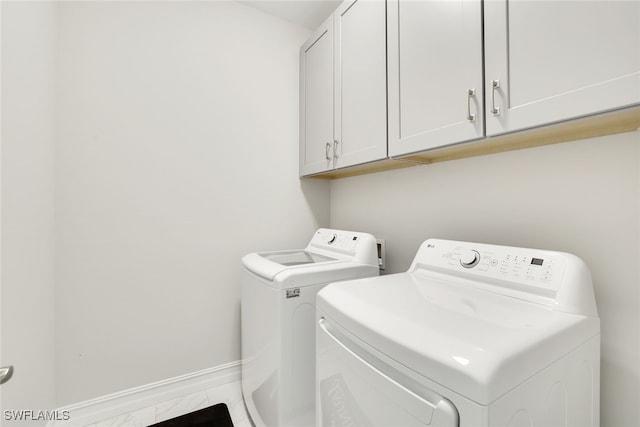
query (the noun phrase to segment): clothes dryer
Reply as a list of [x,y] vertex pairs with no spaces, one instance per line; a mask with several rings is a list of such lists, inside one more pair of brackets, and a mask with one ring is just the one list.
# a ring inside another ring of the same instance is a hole
[[242,389],[246,406],[252,420],[257,427],[300,427],[313,426],[315,419],[314,405],[315,365],[315,300],[317,292],[329,283],[349,279],[377,276],[379,272],[376,240],[371,234],[338,230],[318,229],[305,249],[254,253],[243,257],[241,293]]
[[582,427],[599,426],[600,361],[600,327],[589,269],[580,259],[567,253],[431,239],[422,244],[408,272],[326,286],[317,296],[317,426],[433,426],[437,427],[472,426],[569,426]]

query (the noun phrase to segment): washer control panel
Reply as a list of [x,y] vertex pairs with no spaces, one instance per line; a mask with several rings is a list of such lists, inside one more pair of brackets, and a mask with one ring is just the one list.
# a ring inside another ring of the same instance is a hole
[[315,247],[323,247],[326,249],[339,250],[351,252],[356,252],[360,238],[359,233],[355,232],[342,231],[338,230],[320,229],[315,234],[311,242]]
[[379,264],[378,257],[378,248],[376,238],[368,233],[321,228],[316,231],[308,245],[306,250],[341,260],[348,260],[360,263],[375,266],[377,269]]

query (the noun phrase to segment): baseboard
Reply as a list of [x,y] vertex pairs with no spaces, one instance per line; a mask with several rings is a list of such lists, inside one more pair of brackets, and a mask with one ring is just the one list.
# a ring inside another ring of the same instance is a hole
[[58,420],[49,421],[46,427],[71,427],[84,426],[143,408],[156,405],[163,402],[239,380],[241,373],[240,360],[231,363],[168,379],[89,400],[59,408],[55,412],[60,415]]

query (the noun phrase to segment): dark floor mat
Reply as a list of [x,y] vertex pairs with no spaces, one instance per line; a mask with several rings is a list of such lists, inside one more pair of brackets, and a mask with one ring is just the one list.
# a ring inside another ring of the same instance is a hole
[[221,403],[213,406],[209,407],[193,412],[155,424],[149,427],[234,427],[226,404]]

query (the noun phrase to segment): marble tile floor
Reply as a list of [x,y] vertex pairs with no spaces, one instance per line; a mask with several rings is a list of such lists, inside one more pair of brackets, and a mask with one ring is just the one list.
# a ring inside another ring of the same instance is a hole
[[188,395],[129,413],[124,414],[89,425],[84,427],[144,427],[220,403],[226,403],[235,427],[253,427],[249,419],[243,401],[240,380],[210,389]]

